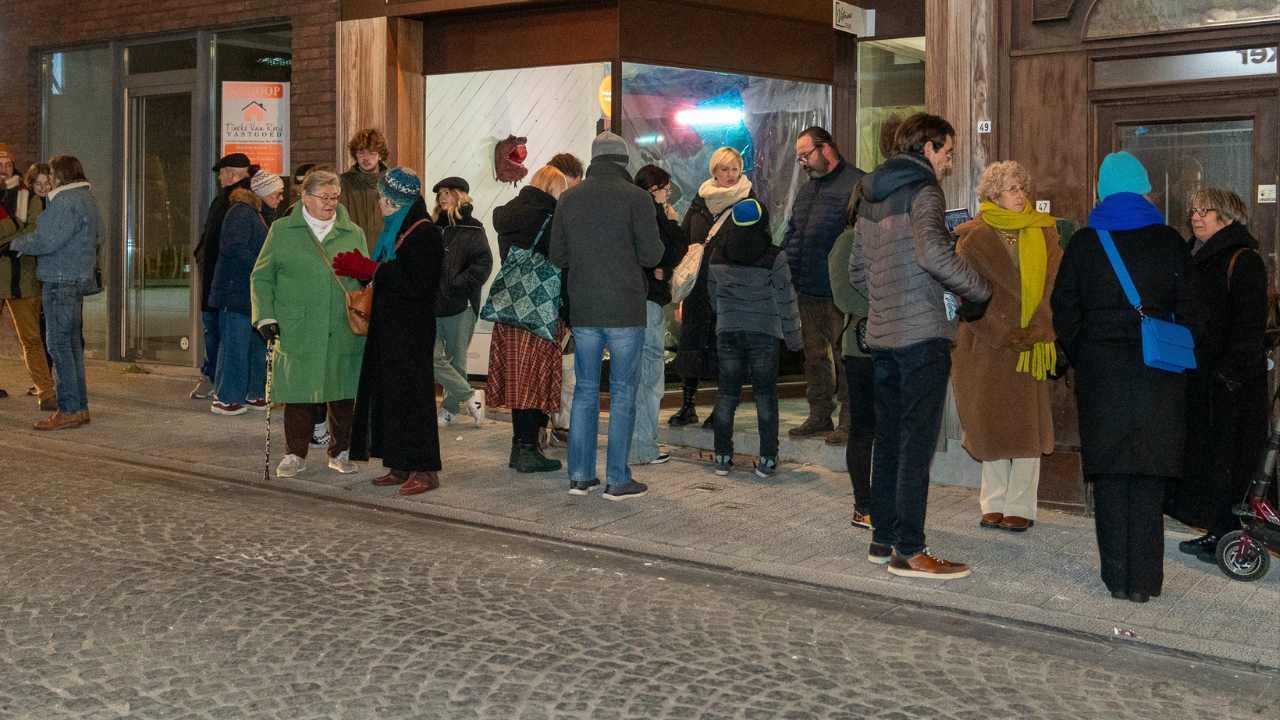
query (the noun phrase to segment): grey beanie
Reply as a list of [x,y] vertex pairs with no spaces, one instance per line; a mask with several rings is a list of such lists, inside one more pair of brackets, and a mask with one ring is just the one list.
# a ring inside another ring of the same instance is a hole
[[591,152],[593,161],[603,159],[625,164],[629,162],[628,149],[623,138],[609,131],[601,132],[593,141]]

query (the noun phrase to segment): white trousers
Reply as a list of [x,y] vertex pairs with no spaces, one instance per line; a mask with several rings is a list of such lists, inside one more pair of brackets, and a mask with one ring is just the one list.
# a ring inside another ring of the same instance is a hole
[[983,514],[995,513],[1032,520],[1036,518],[1038,488],[1041,458],[1019,458],[982,462],[982,482],[980,496],[980,505]]

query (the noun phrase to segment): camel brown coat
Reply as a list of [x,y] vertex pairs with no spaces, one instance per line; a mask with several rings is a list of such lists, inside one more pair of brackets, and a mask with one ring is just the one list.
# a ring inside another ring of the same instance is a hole
[[[963,447],[978,461],[1019,458],[1036,458],[1053,452],[1054,439],[1049,380],[1036,380],[1029,372],[1016,372],[1020,352],[1005,343],[1006,334],[1021,326],[1021,274],[1001,233],[986,223],[982,214],[957,228],[957,253],[983,276],[993,289],[988,311],[978,320],[961,322],[953,354],[952,381],[963,432]],[[1062,255],[1055,228],[1042,228],[1047,248],[1046,288],[1029,325],[1031,341],[1052,342],[1055,338],[1049,301]]]

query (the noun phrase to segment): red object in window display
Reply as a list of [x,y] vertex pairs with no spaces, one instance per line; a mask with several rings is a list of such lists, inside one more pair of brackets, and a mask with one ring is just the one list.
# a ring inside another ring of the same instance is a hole
[[495,175],[500,182],[516,184],[528,174],[528,170],[522,165],[527,157],[527,138],[509,135],[507,139],[498,142],[495,148]]

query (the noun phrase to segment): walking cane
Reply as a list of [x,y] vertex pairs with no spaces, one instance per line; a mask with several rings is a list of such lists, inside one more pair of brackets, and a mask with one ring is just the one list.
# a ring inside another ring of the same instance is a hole
[[273,372],[274,340],[267,342],[266,369],[266,392],[265,392],[267,407],[266,417],[267,421],[266,438],[266,445],[264,457],[264,483],[269,481],[270,444],[271,432],[271,415],[272,407],[271,392]]

